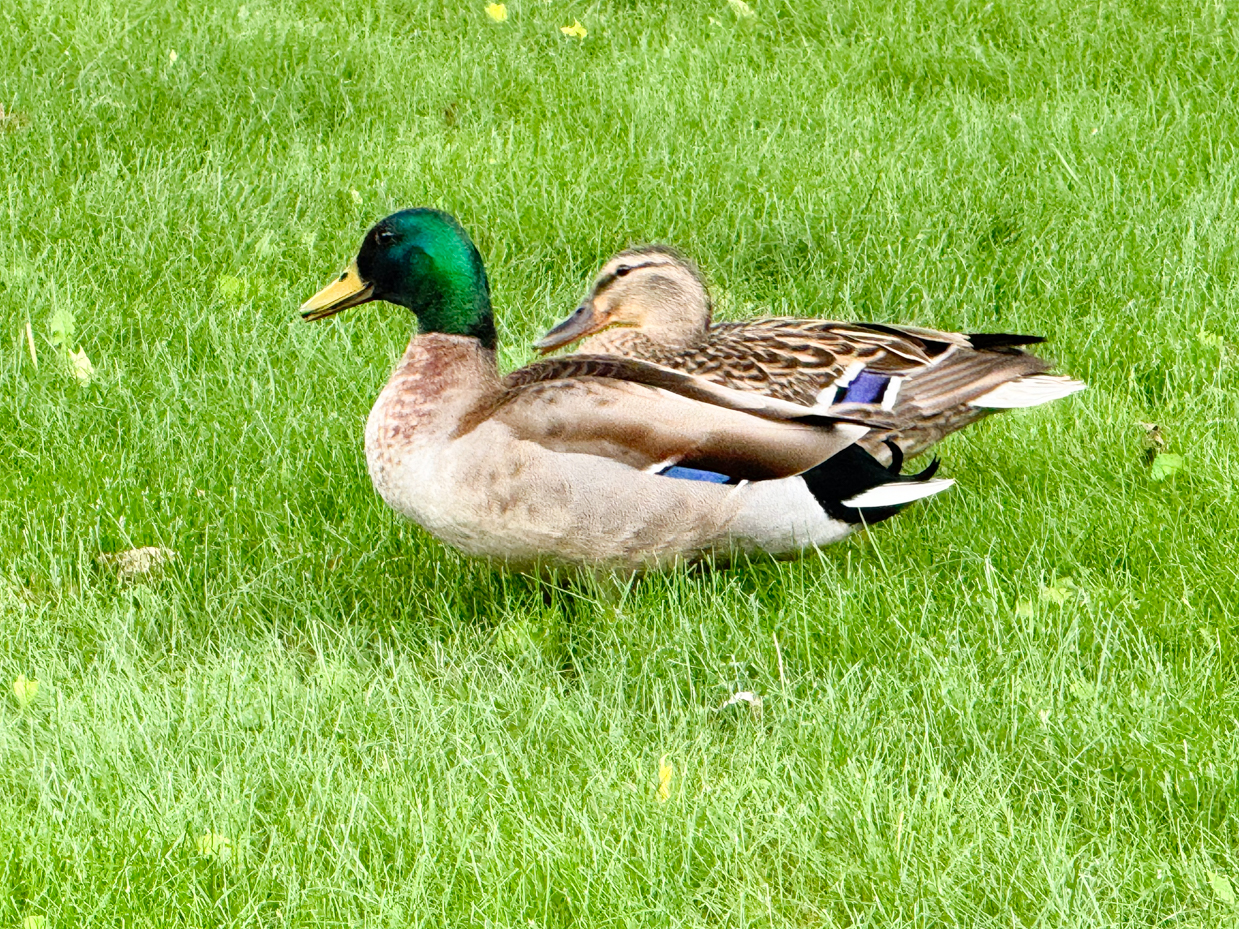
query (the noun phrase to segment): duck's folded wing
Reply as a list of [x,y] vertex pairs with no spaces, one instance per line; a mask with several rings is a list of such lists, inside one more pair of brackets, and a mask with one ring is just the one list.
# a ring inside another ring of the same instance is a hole
[[685,371],[637,359],[607,355],[573,354],[543,360],[514,371],[503,380],[507,390],[525,389],[539,383],[589,377],[625,382],[659,388],[695,401],[768,419],[824,426],[845,422],[876,428],[891,427],[896,420],[875,404],[839,404],[826,411],[819,405],[794,402],[771,394],[749,389],[740,389]]
[[849,415],[850,408],[873,402],[906,427],[911,418],[934,416],[975,407],[995,408],[1044,402],[1071,390],[1057,382],[999,391],[1006,383],[1044,373],[1050,365],[1021,347],[1045,341],[1040,337],[1014,334],[963,334],[920,328],[785,318],[765,318],[743,322],[715,324],[705,345],[682,356],[676,364],[697,377],[716,380],[737,390],[768,393],[772,398],[835,415]]
[[618,461],[643,470],[660,471],[673,465],[708,470],[736,480],[758,480],[796,475],[833,456],[869,431],[867,426],[847,422],[813,425],[771,419],[701,401],[664,389],[621,379],[587,375],[509,386],[497,403],[472,422],[462,422],[462,431],[486,421],[503,424],[515,438],[533,442],[553,451],[594,455]]
[[862,370],[881,375],[908,375],[930,366],[956,343],[966,344],[964,337],[930,330],[904,330],[876,325],[774,317],[713,325],[704,344],[663,363],[742,391],[758,392],[806,407],[832,403]]

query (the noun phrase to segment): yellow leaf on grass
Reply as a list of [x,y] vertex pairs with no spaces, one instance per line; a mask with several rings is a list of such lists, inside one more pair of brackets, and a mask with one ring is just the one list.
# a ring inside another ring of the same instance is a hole
[[25,674],[19,674],[13,684],[13,691],[19,705],[24,711],[37,696],[39,685],[39,681],[28,679]]
[[33,364],[36,369],[38,368],[38,360],[31,323],[27,321],[25,329],[28,349]]
[[657,795],[660,802],[664,802],[669,799],[671,792],[671,783],[674,771],[673,767],[667,760],[665,755],[659,761]]
[[1039,594],[1041,600],[1059,605],[1065,604],[1070,600],[1078,599],[1081,593],[1072,577],[1066,576],[1056,580],[1053,584],[1041,586]]
[[1225,904],[1232,905],[1236,904],[1236,895],[1228,876],[1223,873],[1208,871],[1207,875],[1216,899]]
[[84,350],[80,350],[76,352],[69,352],[68,356],[70,361],[73,373],[78,380],[84,384],[88,384],[93,378],[94,370],[93,365]]
[[577,20],[570,26],[561,26],[560,31],[566,36],[581,39],[585,38],[588,34],[586,28]]
[[242,297],[246,289],[246,279],[231,275],[222,275],[217,279],[216,288],[219,294],[226,299],[232,300]]
[[1156,455],[1153,459],[1150,469],[1150,479],[1159,482],[1168,479],[1183,468],[1184,460],[1182,455],[1162,452]]
[[225,836],[211,832],[206,832],[197,839],[197,846],[200,855],[218,860],[222,862],[229,860],[231,856],[231,840]]
[[69,306],[57,306],[49,317],[49,340],[55,348],[64,353],[69,352],[75,333],[75,313]]
[[508,16],[506,4],[502,3],[490,3],[484,8],[487,14],[494,22],[503,22],[507,20]]

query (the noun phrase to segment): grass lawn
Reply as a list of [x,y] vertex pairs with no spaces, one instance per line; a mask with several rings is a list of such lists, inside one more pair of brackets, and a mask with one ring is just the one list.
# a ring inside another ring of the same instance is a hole
[[[637,3],[510,0],[499,23],[483,2],[145,2],[10,0],[0,12],[0,907],[0,927],[661,927],[1222,926],[1239,924],[1239,512],[1239,13],[1222,0],[975,0]],[[1047,335],[1047,354],[1092,389],[1047,408],[992,417],[938,448],[955,489],[856,539],[790,563],[760,561],[572,591],[465,560],[389,512],[370,488],[361,448],[364,417],[412,329],[408,313],[380,304],[307,327],[295,308],[344,265],[370,223],[396,208],[426,204],[452,210],[475,236],[490,270],[506,368],[530,360],[529,341],[576,303],[600,262],[622,246],[651,239],[679,244],[705,267],[724,317],[776,312]],[[124,584],[97,556],[149,544],[178,553],[158,580]],[[719,705],[740,689],[762,695],[761,712]],[[1144,422],[1161,425],[1162,457],[1149,466]],[[69,353],[85,352],[94,375],[77,377]]]

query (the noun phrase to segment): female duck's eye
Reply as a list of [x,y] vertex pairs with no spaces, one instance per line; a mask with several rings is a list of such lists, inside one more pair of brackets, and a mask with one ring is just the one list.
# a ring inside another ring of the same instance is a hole
[[621,265],[616,268],[614,273],[616,277],[623,277],[633,270],[633,266]]

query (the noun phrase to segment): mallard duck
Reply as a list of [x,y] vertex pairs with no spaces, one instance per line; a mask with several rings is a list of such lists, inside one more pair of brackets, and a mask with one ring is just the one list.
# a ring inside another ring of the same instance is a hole
[[580,307],[533,344],[544,353],[584,338],[578,352],[640,359],[739,390],[757,393],[828,412],[837,403],[875,403],[891,414],[895,427],[871,431],[860,443],[881,458],[917,455],[948,434],[995,410],[1038,405],[1084,389],[1086,384],[1068,377],[1046,374],[1050,364],[1021,347],[1045,341],[1041,337],[1004,334],[961,334],[920,328],[781,317],[714,323],[709,293],[696,267],[676,250],[663,246],[644,246],[620,252],[605,264]]
[[713,553],[741,550],[786,555],[844,538],[861,525],[881,521],[916,499],[945,490],[952,481],[894,474],[854,443],[868,431],[874,406],[853,405],[851,414],[824,416],[801,405],[747,393],[631,359],[585,356],[543,360],[500,378],[495,361],[496,336],[487,277],[477,248],[453,216],[420,207],[389,215],[368,231],[351,266],[300,308],[305,320],[319,320],[358,304],[380,300],[406,307],[416,316],[417,330],[370,413],[365,431],[366,458],[373,484],[386,503],[443,541],[465,552],[520,566],[562,564],[638,570]]

